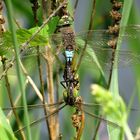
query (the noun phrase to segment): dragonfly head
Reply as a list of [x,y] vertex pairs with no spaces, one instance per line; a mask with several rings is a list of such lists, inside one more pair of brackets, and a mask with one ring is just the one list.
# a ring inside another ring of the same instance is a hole
[[58,25],[56,26],[60,27],[69,26],[72,24],[73,20],[70,16],[66,15],[62,16],[62,17],[59,21]]

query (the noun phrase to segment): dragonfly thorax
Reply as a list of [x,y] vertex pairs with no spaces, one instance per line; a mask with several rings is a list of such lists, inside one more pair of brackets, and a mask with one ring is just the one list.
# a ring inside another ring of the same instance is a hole
[[69,89],[64,91],[63,94],[64,100],[67,105],[74,106],[76,104],[76,100],[78,96],[78,90],[76,89],[72,86],[71,85]]
[[64,98],[64,100],[67,105],[74,106],[75,104],[76,99],[72,96],[68,96],[67,98]]
[[66,49],[67,50],[74,50],[75,48],[75,34],[72,28],[70,27],[64,27],[60,30],[62,34],[62,36],[63,45]]

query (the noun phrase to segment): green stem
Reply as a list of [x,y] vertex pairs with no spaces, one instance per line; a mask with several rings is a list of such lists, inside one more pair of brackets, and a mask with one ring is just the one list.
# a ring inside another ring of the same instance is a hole
[[133,136],[129,127],[128,124],[125,124],[124,126],[125,134],[128,140],[134,140]]
[[31,133],[29,125],[30,124],[28,116],[27,104],[25,92],[24,87],[23,77],[21,71],[19,62],[20,58],[18,54],[19,52],[18,44],[16,36],[16,32],[13,20],[13,13],[12,15],[13,11],[12,8],[11,1],[7,0],[5,0],[6,8],[7,6],[8,21],[9,25],[12,35],[13,44],[15,52],[16,60],[16,67],[18,79],[19,81],[19,85],[22,96],[24,108],[25,116],[25,120],[27,124],[27,139],[30,140],[31,140]]

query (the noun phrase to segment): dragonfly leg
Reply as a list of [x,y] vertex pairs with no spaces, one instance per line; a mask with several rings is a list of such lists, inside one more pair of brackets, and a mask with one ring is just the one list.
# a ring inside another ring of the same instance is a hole
[[[65,80],[60,82],[62,86],[66,89],[69,85],[70,81],[69,79]],[[73,82],[73,81],[72,80],[72,82]],[[65,84],[64,85],[64,83],[65,83]]]
[[61,81],[60,83],[66,90],[66,81]]
[[75,87],[79,86],[79,81],[78,80],[74,80],[74,85]]

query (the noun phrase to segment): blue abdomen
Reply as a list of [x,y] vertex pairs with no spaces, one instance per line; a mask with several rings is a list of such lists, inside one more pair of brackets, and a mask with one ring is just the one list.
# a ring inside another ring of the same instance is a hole
[[74,55],[74,51],[73,50],[69,51],[66,50],[65,53],[67,61],[68,63],[70,61],[71,62]]

